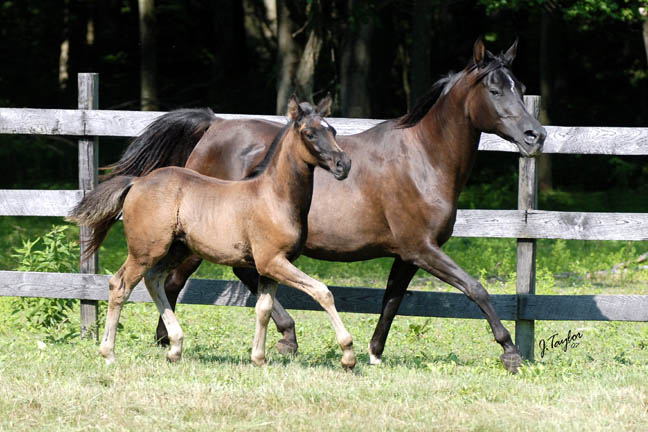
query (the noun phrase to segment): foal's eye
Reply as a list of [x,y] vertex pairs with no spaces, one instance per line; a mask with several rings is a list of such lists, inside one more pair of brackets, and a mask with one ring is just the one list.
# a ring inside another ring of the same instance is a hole
[[315,139],[315,134],[314,134],[311,132],[306,132],[305,135],[307,138],[307,139],[311,140]]

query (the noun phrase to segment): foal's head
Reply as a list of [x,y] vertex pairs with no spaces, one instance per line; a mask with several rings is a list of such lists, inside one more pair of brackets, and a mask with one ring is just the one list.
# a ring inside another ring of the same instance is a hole
[[497,56],[486,50],[482,41],[478,40],[474,46],[473,59],[474,63],[468,69],[469,74],[476,77],[467,101],[467,106],[473,125],[483,131],[495,134],[517,145],[521,153],[525,156],[535,156],[540,152],[547,134],[545,129],[541,125],[525,108],[523,100],[525,86],[515,78],[510,69],[517,50],[517,39],[506,52]]
[[335,139],[336,131],[322,118],[330,113],[331,100],[330,96],[325,97],[315,108],[307,102],[301,102],[301,104],[294,95],[289,99],[288,110],[288,117],[293,121],[293,125],[303,144],[306,151],[304,155],[305,161],[311,165],[318,166],[329,171],[339,180],[345,179],[348,175],[351,165],[351,160],[339,147]]

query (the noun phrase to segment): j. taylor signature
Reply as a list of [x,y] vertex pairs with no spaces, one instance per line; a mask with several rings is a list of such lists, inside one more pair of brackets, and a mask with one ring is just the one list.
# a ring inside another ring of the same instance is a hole
[[539,342],[539,347],[541,350],[541,358],[543,358],[547,350],[549,350],[561,347],[564,352],[566,352],[568,348],[574,348],[578,346],[580,342],[576,342],[583,337],[583,334],[579,332],[573,333],[569,329],[567,336],[563,338],[558,337],[558,333],[554,333],[553,335],[546,339],[541,339]]

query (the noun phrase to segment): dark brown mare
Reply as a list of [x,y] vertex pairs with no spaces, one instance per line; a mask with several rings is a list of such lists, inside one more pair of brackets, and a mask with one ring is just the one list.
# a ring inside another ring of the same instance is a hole
[[291,264],[303,247],[307,233],[305,229],[312,196],[315,165],[329,170],[338,181],[347,177],[351,164],[334,139],[335,132],[322,117],[330,111],[330,96],[315,109],[307,103],[299,104],[293,96],[289,104],[290,123],[277,135],[262,165],[263,169],[252,179],[241,181],[226,181],[202,175],[188,169],[176,167],[160,168],[143,177],[117,176],[101,184],[86,196],[73,210],[68,219],[94,229],[87,253],[96,252],[110,228],[122,213],[128,252],[127,260],[111,279],[106,325],[100,351],[108,363],[113,362],[116,331],[122,306],[135,286],[142,278],[161,315],[168,332],[171,347],[166,357],[172,362],[181,358],[183,334],[164,291],[164,283],[170,271],[192,255],[224,265],[253,268],[259,273],[256,309],[256,327],[251,358],[257,364],[265,364],[265,345],[267,326],[272,310],[277,281],[301,290],[312,296],[329,314],[342,352],[342,366],[352,369],[356,363],[351,336],[345,328],[334,305],[333,297],[326,285],[309,277]]
[[[505,53],[496,56],[487,51],[481,41],[476,41],[473,52],[473,61],[462,71],[438,81],[410,112],[400,119],[384,122],[360,134],[338,137],[339,145],[354,159],[354,170],[346,182],[336,183],[316,169],[313,201],[308,221],[308,236],[304,254],[314,258],[336,261],[356,261],[388,256],[395,257],[384,296],[381,315],[369,346],[371,363],[379,363],[389,330],[409,283],[419,267],[459,289],[480,307],[491,327],[496,340],[505,349],[501,359],[508,370],[515,371],[521,360],[519,353],[497,315],[483,286],[459,267],[440,248],[451,236],[456,216],[458,197],[471,171],[482,132],[494,133],[516,144],[523,155],[532,156],[540,151],[546,135],[545,129],[526,110],[523,104],[524,87],[509,70],[516,54],[517,42]],[[225,120],[214,117],[210,110],[177,110],[162,116],[131,144],[109,175],[143,173],[160,166],[184,165],[204,174],[226,179],[240,179],[249,175],[266,154],[268,143],[283,125],[261,120]],[[278,345],[283,352],[297,349],[293,320],[276,301],[272,316],[284,337]],[[166,285],[167,294],[173,303],[189,275],[199,266],[200,258],[187,261],[169,276]],[[235,269],[235,273],[254,293],[257,275],[247,269]],[[160,321],[157,334],[160,341],[165,339],[165,326]]]

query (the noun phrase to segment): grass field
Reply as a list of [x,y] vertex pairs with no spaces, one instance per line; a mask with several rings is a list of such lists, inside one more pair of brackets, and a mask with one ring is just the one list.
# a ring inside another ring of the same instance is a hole
[[[328,317],[322,312],[290,311],[295,319],[300,346],[298,355],[287,359],[276,352],[277,333],[270,327],[267,367],[253,367],[249,359],[255,319],[253,309],[181,305],[178,316],[185,333],[185,355],[179,364],[167,364],[163,350],[152,342],[158,314],[152,304],[128,304],[124,309],[116,346],[117,365],[106,366],[97,353],[97,345],[74,334],[79,325],[77,305],[57,331],[70,337],[62,338],[26,325],[15,316],[16,300],[0,297],[0,430],[192,430],[489,431],[553,431],[644,430],[648,422],[648,323],[590,322],[536,322],[536,343],[565,338],[569,334],[583,335],[564,348],[536,349],[537,362],[525,365],[517,376],[508,375],[498,361],[501,352],[484,320],[472,320],[396,317],[380,367],[369,366],[366,348],[377,320],[375,315],[341,314],[354,340],[359,363],[353,374],[341,371],[340,355]],[[632,261],[648,250],[648,242],[580,242],[541,239],[538,243],[538,294],[648,294],[648,268]],[[468,272],[480,278],[491,294],[515,293],[515,240],[502,239],[456,239],[452,239],[444,248]],[[302,257],[297,263],[303,270],[328,284],[384,287],[391,259],[345,264],[326,263]],[[9,252],[26,239],[45,234],[60,218],[0,218],[0,247]],[[126,257],[121,227],[115,227],[101,250],[101,272],[114,272]],[[414,280],[412,289],[455,291],[421,271]],[[203,264],[196,276],[225,279],[234,278],[229,268]],[[8,252],[0,256],[1,269],[15,269],[19,260]],[[623,262],[631,264],[618,273],[596,273]],[[66,234],[71,240],[77,237],[73,228]],[[514,334],[514,322],[503,323]]]

